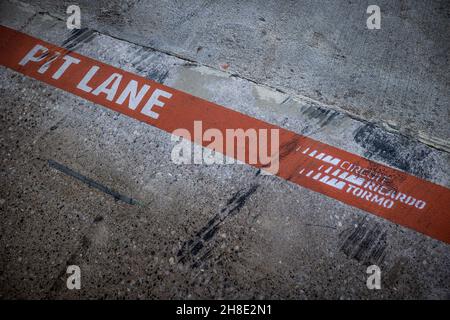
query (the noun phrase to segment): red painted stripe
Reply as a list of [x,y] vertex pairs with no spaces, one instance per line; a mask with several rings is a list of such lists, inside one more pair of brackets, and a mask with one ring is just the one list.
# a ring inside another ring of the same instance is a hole
[[[277,175],[287,180],[415,230],[450,244],[450,190],[442,186],[429,182],[406,173],[371,161],[356,155],[240,113],[216,104],[166,86],[73,52],[68,52],[64,49],[20,32],[1,26],[0,59],[2,65],[66,91],[171,133],[178,128],[187,128],[194,136],[193,121],[202,121],[203,129],[216,128],[225,134],[225,129],[280,129],[280,168]],[[118,90],[119,94],[131,80],[136,80],[139,90],[145,83],[151,87],[135,110],[128,108],[127,101],[122,105],[106,99],[106,94],[102,93],[96,95],[80,90],[77,86],[92,66],[99,66],[99,70],[88,84],[94,88],[99,85],[115,72],[123,76]],[[60,57],[52,63],[46,72],[41,73],[37,71],[53,54],[39,62],[30,62],[23,66],[18,63],[37,45],[41,45],[53,52],[60,52]],[[162,108],[153,108],[161,115],[156,120],[141,113],[142,107],[156,89],[161,89],[173,95],[169,98],[160,98],[166,105]],[[61,57],[67,54],[81,61],[77,64],[72,64],[58,80],[51,77],[64,62]],[[369,170],[383,175],[388,178],[378,188],[367,185]],[[350,164],[366,169],[359,174],[352,177],[348,169]],[[258,163],[253,165],[260,168],[262,164]]]

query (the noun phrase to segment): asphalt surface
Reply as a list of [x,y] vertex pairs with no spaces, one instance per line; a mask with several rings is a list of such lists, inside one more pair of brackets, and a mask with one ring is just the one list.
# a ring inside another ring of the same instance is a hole
[[[0,298],[106,298],[179,299],[220,298],[291,299],[450,299],[450,245],[273,176],[261,176],[257,169],[244,165],[176,165],[170,160],[174,143],[167,133],[2,67],[0,74],[1,107],[0,272]],[[383,13],[382,30],[366,30],[366,3],[336,2],[237,2],[119,1],[80,2],[83,30],[77,33],[67,30],[65,22],[68,1],[2,1],[0,8],[1,24],[181,90],[450,188],[450,161],[449,148],[449,7],[444,1],[379,2]],[[186,244],[198,241],[198,235],[218,214],[221,218],[217,233],[198,250],[186,250]],[[68,290],[65,286],[67,265],[81,266],[82,290]],[[368,290],[366,268],[374,263],[382,269],[382,290]]]

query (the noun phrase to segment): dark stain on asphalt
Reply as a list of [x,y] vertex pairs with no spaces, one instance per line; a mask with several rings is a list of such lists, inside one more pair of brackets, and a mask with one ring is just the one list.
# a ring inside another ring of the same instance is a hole
[[94,223],[97,223],[102,221],[105,219],[101,216],[97,216],[94,220]]
[[359,145],[365,149],[364,157],[374,160],[383,161],[396,168],[425,179],[430,178],[432,169],[435,164],[432,158],[429,157],[432,149],[419,143],[412,141],[406,137],[389,133],[371,124],[366,124],[357,129],[354,133],[354,139]]

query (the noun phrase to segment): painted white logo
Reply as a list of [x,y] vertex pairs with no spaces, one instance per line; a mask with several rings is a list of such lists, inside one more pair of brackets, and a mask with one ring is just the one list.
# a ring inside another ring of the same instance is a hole
[[381,29],[381,14],[380,7],[376,5],[369,5],[367,9],[367,13],[372,15],[368,16],[367,23],[367,28],[371,30],[376,29]]
[[67,269],[66,274],[71,274],[68,278],[66,284],[68,289],[71,290],[75,289],[79,290],[81,287],[81,271],[79,266],[74,265],[70,265]]
[[368,289],[372,290],[376,289],[377,290],[381,289],[381,272],[380,268],[376,265],[372,265],[367,268],[366,273],[370,275],[367,280],[366,284]]
[[[90,87],[90,83],[93,78],[97,77],[97,73],[101,75],[103,70],[99,66],[93,65],[78,84],[76,88],[96,96],[103,95],[109,101],[114,101],[119,105],[127,104],[129,109],[135,110],[151,87],[145,83],[138,91],[139,83],[134,80],[128,81],[125,87],[118,92],[121,87],[123,75],[115,72],[111,75],[98,86]],[[56,80],[65,74],[68,69],[81,62],[80,60],[69,55],[65,55],[59,59],[60,53],[50,53],[49,49],[41,45],[37,45],[29,51],[19,63],[19,65],[24,66],[31,62],[40,62],[47,57],[48,60],[38,69],[39,73],[44,74],[48,71],[50,66],[57,61],[65,61],[51,77]],[[159,114],[155,108],[163,108],[166,102],[159,100],[162,98],[170,99],[173,94],[156,88],[152,93],[148,99],[140,112],[146,116],[153,119],[159,119]]]
[[399,203],[422,210],[426,207],[427,203],[423,200],[415,198],[408,194],[401,192],[393,186],[391,178],[377,171],[341,159],[329,154],[326,154],[310,147],[303,147],[299,146],[295,151],[302,151],[302,153],[314,159],[320,160],[323,164],[317,169],[309,167],[308,169],[304,168],[300,168],[299,174],[320,182],[336,189],[352,195],[363,200],[374,203],[385,208],[389,209],[393,208],[396,203]]
[[76,29],[80,29],[81,27],[81,11],[78,5],[69,5],[66,11],[67,14],[71,14],[67,19],[66,25],[69,30]]

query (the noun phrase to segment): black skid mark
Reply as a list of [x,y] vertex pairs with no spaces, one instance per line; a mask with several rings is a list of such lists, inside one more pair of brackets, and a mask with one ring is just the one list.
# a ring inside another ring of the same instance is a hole
[[75,50],[84,44],[92,40],[95,36],[95,31],[92,30],[87,28],[84,28],[80,29],[74,29],[69,32],[69,34],[62,44],[62,47],[68,50],[69,51],[73,51]]
[[350,258],[367,265],[372,264],[380,265],[383,261],[386,254],[387,245],[387,233],[381,224],[373,221],[369,221],[365,219],[360,219],[357,223],[357,227],[351,227],[344,230],[340,235],[341,240],[340,249],[344,254]]
[[130,64],[140,73],[148,79],[150,79],[162,84],[163,84],[169,74],[169,71],[165,65],[161,64],[155,63],[155,60],[159,54],[152,49],[146,48],[140,48],[130,54],[131,59]]
[[229,217],[238,213],[252,194],[256,192],[259,186],[258,184],[254,184],[249,187],[238,191],[230,198],[222,209],[208,221],[206,225],[202,228],[189,240],[184,242],[177,254],[178,260],[181,263],[187,263],[190,261],[193,268],[199,267],[203,260],[210,256],[211,248],[201,255],[198,255],[203,252],[206,246],[214,237],[218,231],[222,223]]

